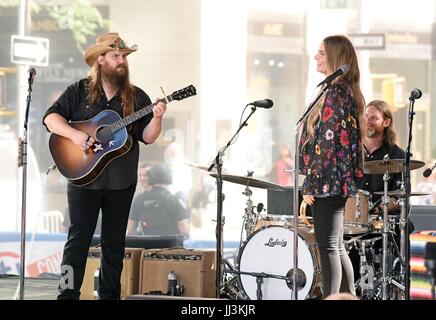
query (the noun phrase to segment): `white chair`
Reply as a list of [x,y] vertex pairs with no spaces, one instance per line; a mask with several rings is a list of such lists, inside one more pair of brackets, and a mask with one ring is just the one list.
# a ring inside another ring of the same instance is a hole
[[54,233],[59,233],[64,230],[63,229],[63,224],[64,218],[63,214],[59,211],[55,210],[56,211],[47,211],[42,213],[41,221],[43,232]]

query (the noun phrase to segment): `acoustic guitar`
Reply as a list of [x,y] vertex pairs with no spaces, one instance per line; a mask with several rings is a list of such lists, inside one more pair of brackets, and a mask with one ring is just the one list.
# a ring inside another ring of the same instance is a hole
[[96,140],[92,147],[84,150],[75,145],[69,138],[63,137],[53,133],[49,139],[49,149],[55,163],[60,173],[74,185],[79,186],[83,186],[88,184],[97,179],[110,162],[116,158],[121,156],[128,152],[132,145],[132,138],[128,133],[126,127],[130,124],[153,112],[153,107],[160,101],[168,103],[174,100],[182,100],[192,96],[196,95],[196,88],[192,85],[174,92],[170,95],[135,112],[125,118],[121,118],[115,111],[109,110],[105,110],[99,113],[91,119],[84,121],[73,121],[68,124],[74,128],[85,132]]

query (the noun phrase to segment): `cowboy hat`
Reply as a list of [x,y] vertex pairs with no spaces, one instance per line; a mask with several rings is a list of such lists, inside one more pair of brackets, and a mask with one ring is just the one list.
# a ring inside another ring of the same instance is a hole
[[137,50],[137,45],[133,45],[132,47],[128,47],[125,43],[120,37],[118,33],[107,33],[100,36],[96,39],[96,44],[91,45],[85,52],[85,60],[88,65],[91,66],[94,64],[97,59],[97,57],[110,51],[118,51],[127,55]]

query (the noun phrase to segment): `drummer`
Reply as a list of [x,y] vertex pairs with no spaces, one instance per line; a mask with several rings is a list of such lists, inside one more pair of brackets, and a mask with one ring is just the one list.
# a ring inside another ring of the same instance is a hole
[[[393,128],[393,116],[387,103],[382,100],[373,100],[367,104],[365,109],[366,133],[364,141],[365,162],[378,160],[382,160],[387,153],[390,159],[405,159],[405,152],[399,146],[395,144],[396,134]],[[364,178],[361,181],[360,189],[368,191],[372,194],[372,202],[374,205],[370,213],[381,216],[383,212],[383,206],[381,202],[382,196],[373,193],[379,191],[384,191],[384,187],[383,174],[364,174]],[[391,173],[388,183],[388,191],[400,189],[402,178],[402,173]],[[400,214],[399,205],[395,198],[390,197],[390,202],[388,205],[388,214]]]

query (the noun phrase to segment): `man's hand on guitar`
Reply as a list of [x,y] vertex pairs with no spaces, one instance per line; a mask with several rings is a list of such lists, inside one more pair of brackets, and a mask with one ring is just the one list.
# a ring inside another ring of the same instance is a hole
[[[159,119],[159,120],[162,119],[164,113],[166,112],[167,106],[164,102],[160,101],[153,107],[153,117]],[[157,99],[156,102],[160,100],[158,99]]]
[[75,144],[83,150],[86,150],[94,144],[95,142],[94,138],[87,134],[87,133],[78,130],[76,135],[74,135],[71,139]]

